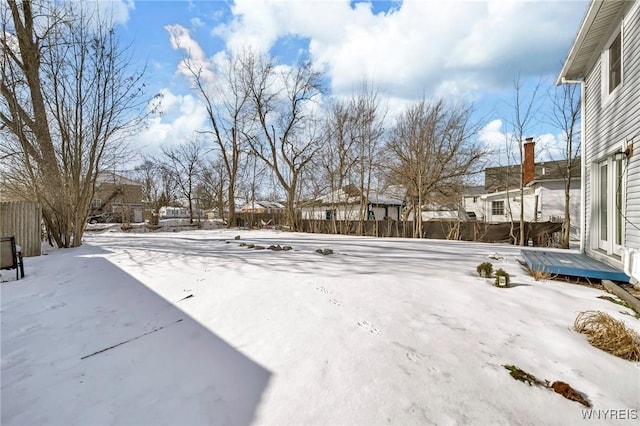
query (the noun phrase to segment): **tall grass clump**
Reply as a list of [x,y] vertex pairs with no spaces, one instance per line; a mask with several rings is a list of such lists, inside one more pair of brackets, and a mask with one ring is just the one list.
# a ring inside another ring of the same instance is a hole
[[574,323],[574,329],[578,332],[587,335],[587,339],[593,346],[624,359],[636,362],[640,361],[640,333],[626,327],[624,322],[617,320],[604,312],[596,311],[585,311],[579,313]]

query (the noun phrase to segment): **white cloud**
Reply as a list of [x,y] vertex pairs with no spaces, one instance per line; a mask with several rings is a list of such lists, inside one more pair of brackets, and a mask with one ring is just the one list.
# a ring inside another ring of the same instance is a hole
[[[489,122],[478,132],[478,141],[484,144],[487,149],[494,157],[493,165],[499,165],[512,164],[517,162],[519,157],[518,146],[512,133],[505,132],[503,120],[497,119]],[[542,133],[538,135],[534,135],[535,147],[535,158],[536,162],[542,162],[564,159],[564,139],[561,134]]]
[[175,145],[191,139],[195,136],[197,131],[207,130],[208,126],[206,111],[201,101],[192,95],[178,95],[165,88],[161,90],[160,114],[153,115],[149,120],[145,129],[134,138],[133,143],[143,154],[158,156],[161,152],[161,147]]
[[523,76],[557,72],[578,26],[580,14],[576,9],[584,8],[584,2],[534,2],[495,0],[480,2],[407,0],[388,12],[374,14],[369,3],[358,3],[352,8],[348,0],[317,2],[236,0],[231,9],[234,16],[229,23],[218,26],[214,31],[216,35],[224,37],[230,50],[237,51],[248,44],[258,51],[268,51],[280,38],[292,36],[308,40],[311,55],[326,67],[331,78],[333,92],[347,91],[364,78],[379,82],[391,95],[410,98],[422,97],[423,91],[428,97],[462,93],[473,96],[484,86],[503,87],[510,85],[516,72],[520,71]]
[[194,77],[192,72],[199,72],[204,80],[209,81],[213,80],[213,73],[210,61],[206,54],[197,41],[192,38],[189,30],[181,25],[176,24],[164,26],[170,35],[170,41],[171,47],[175,50],[182,50],[184,54],[184,58],[179,64],[177,73],[190,80]]
[[110,20],[115,24],[125,25],[128,22],[131,11],[135,9],[135,5],[133,0],[104,0],[84,1],[80,2],[68,0],[75,7],[80,7],[85,11],[102,19],[106,18]]
[[204,27],[205,25],[204,21],[198,17],[195,17],[191,19],[191,26],[195,29]]
[[499,119],[489,121],[478,133],[478,140],[483,143],[490,152],[500,152],[505,150],[506,142],[508,139],[509,135],[503,132],[503,121]]

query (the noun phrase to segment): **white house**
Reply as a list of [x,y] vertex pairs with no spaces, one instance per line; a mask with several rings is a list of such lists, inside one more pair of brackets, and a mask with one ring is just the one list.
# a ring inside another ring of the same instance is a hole
[[401,220],[404,201],[393,196],[385,194],[371,193],[367,196],[363,196],[362,192],[353,185],[349,185],[341,189],[336,190],[314,200],[308,202],[301,206],[302,219],[325,220],[360,220],[361,214],[365,220]]
[[471,186],[464,189],[463,195],[462,206],[469,217],[476,220],[483,221],[485,220],[485,207],[480,197],[486,194],[484,186]]
[[[485,171],[485,188],[471,187],[463,197],[463,204],[467,213],[473,213],[476,219],[492,223],[520,221],[520,204],[524,203],[524,220],[528,222],[555,221],[560,222],[564,221],[566,160],[541,162],[535,163],[535,142],[530,137],[524,145],[524,180],[523,201],[519,190],[521,171],[520,165],[488,168]],[[579,161],[575,161],[570,173],[569,207],[572,235],[578,236],[580,212],[580,174]]]
[[284,213],[286,210],[286,206],[281,203],[273,201],[261,200],[252,200],[241,206],[240,210],[244,213]]
[[596,1],[592,0],[558,78],[557,84],[580,84],[582,92],[582,169],[583,189],[581,250],[588,255],[618,268],[624,268],[625,272],[636,280],[640,279],[640,1]]
[[169,218],[189,218],[189,211],[187,208],[183,207],[164,206],[159,209],[159,217],[164,219]]

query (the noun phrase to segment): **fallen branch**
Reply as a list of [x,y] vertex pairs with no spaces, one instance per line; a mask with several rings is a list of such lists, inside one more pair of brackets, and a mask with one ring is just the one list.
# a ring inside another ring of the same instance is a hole
[[189,298],[194,297],[193,294],[190,294],[177,301],[176,302],[176,303]]
[[140,335],[119,343],[109,347],[103,349],[82,357],[79,359],[83,360],[90,357],[104,352],[130,342],[138,339],[145,336],[156,332],[162,330],[162,329],[180,322],[184,319],[180,319],[173,322],[159,327]]
[[510,375],[515,379],[529,384],[531,386],[538,386],[555,391],[557,393],[570,400],[578,402],[590,409],[591,404],[583,393],[576,390],[566,383],[560,381],[556,381],[551,384],[548,380],[542,380],[527,372],[513,365],[503,365],[504,368],[510,371]]

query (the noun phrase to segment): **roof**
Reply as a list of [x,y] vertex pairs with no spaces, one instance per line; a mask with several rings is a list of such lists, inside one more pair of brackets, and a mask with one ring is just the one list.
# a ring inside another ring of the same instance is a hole
[[141,183],[133,180],[111,172],[101,171],[103,172],[99,172],[96,178],[96,184],[108,183],[129,185],[136,186],[141,186]]
[[[333,191],[307,203],[304,204],[309,205],[324,205],[347,204],[359,204],[363,193],[354,185],[348,185],[343,188]],[[403,200],[395,197],[395,194],[389,194],[385,192],[371,192],[368,197],[364,197],[368,200],[368,203],[375,205],[404,205]]]
[[[520,165],[493,167],[485,169],[485,191],[492,192],[519,187],[521,175]],[[564,180],[564,175],[566,160],[559,160],[555,161],[551,161],[535,163],[535,169],[533,183],[537,182],[555,180]],[[575,158],[572,163],[571,176],[573,179],[580,177],[580,158]]]
[[[555,180],[564,180],[566,173],[566,160],[559,160],[555,161],[551,161],[536,163],[535,166],[534,178],[532,182]],[[572,179],[579,178],[581,170],[581,162],[579,157],[572,161],[572,167],[570,171],[570,175]]]
[[595,62],[607,39],[612,32],[612,26],[620,22],[624,8],[634,2],[614,1],[592,0],[586,13],[567,58],[556,82],[557,85],[561,84],[563,79],[572,80],[584,78],[592,66]]
[[404,205],[403,201],[397,198],[392,197],[385,194],[371,193],[368,198],[370,203],[374,205]]
[[463,195],[466,196],[476,196],[484,194],[486,192],[485,188],[486,187],[482,185],[478,185],[476,186],[468,186],[463,189]]
[[250,201],[241,208],[246,209],[261,209],[259,208],[268,209],[285,209],[285,205],[281,203],[273,201],[261,200],[254,201]]

